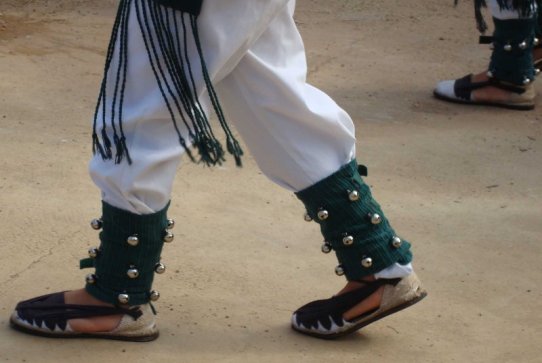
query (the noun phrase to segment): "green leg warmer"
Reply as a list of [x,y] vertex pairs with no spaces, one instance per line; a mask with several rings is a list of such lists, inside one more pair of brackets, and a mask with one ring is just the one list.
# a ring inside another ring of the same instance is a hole
[[410,244],[397,236],[384,215],[379,205],[373,198],[369,187],[363,182],[355,159],[338,171],[319,182],[297,193],[297,197],[304,203],[307,211],[305,218],[308,221],[314,220],[319,224],[325,240],[322,251],[326,253],[334,249],[340,264],[335,270],[338,275],[346,275],[347,280],[357,280],[365,276],[371,275],[396,263],[406,264],[411,261]]
[[493,37],[493,45],[494,47],[489,67],[489,75],[499,80],[511,83],[517,85],[524,85],[528,84],[534,80],[535,72],[533,65],[533,61],[532,52],[535,41],[535,32],[537,17],[526,19],[502,20],[493,18],[495,29]]
[[89,257],[80,261],[80,268],[95,267],[95,273],[86,276],[86,291],[99,300],[114,304],[140,305],[159,299],[159,293],[151,290],[154,274],[165,272],[165,267],[160,261],[160,256],[164,242],[172,242],[173,234],[168,231],[174,224],[173,220],[167,220],[166,213],[169,205],[159,212],[145,215],[137,215],[117,208],[103,202],[103,214],[101,219],[96,219],[91,222],[91,226],[95,229],[103,229],[100,233],[101,246],[89,250]]
[[537,37],[538,41],[540,41],[542,36],[542,6],[540,6],[538,7],[537,18],[537,24],[535,32]]

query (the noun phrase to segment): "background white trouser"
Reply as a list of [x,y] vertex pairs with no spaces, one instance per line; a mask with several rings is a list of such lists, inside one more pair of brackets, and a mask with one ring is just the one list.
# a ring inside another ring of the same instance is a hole
[[[356,153],[354,124],[348,114],[323,92],[306,83],[307,67],[303,43],[293,19],[295,0],[205,0],[198,22],[199,34],[210,77],[217,90],[228,121],[234,124],[263,173],[274,182],[294,192],[304,189],[335,172],[354,158]],[[89,169],[92,179],[101,190],[103,200],[109,204],[136,214],[152,213],[163,208],[170,199],[173,181],[183,151],[151,68],[134,9],[129,18],[128,52],[128,75],[125,94],[123,127],[133,164],[104,161],[98,154],[92,158]],[[380,272],[380,277],[400,277],[409,274],[413,268],[396,264]],[[192,64],[199,97],[206,92],[196,57]],[[194,45],[190,44],[188,53],[197,56]],[[112,69],[116,69],[118,52],[112,60]]]
[[[487,0],[487,4],[491,11],[493,17],[502,20],[506,20],[519,19],[524,18],[518,10],[499,9],[500,8],[496,0]],[[530,18],[534,17],[537,11],[537,5],[533,2],[531,14],[526,18]],[[512,3],[512,0],[509,0],[509,3]]]

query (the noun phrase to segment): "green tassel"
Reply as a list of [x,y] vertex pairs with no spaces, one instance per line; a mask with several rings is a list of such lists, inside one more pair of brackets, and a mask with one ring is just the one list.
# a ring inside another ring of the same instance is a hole
[[[129,21],[130,17],[136,17],[149,59],[149,63],[180,143],[187,153],[191,161],[201,162],[210,166],[220,164],[224,161],[225,151],[213,131],[209,120],[198,97],[191,61],[198,61],[213,109],[226,136],[227,150],[235,159],[236,165],[241,166],[242,149],[233,134],[226,120],[208,72],[198,32],[197,16],[201,10],[202,0],[194,0],[182,2],[171,0],[120,0],[118,9],[107,53],[102,84],[95,111],[92,139],[93,153],[99,153],[104,160],[112,159],[118,164],[125,160],[130,164],[132,163],[123,128],[124,95],[126,86],[129,51],[128,53]],[[107,83],[108,79],[114,83],[112,94],[106,97]],[[196,45],[197,54],[187,54],[191,40]],[[188,148],[191,143],[198,152],[201,158],[196,159]],[[119,55],[118,64],[113,70],[112,60],[117,51]],[[185,138],[181,132],[180,123],[184,125],[189,137]],[[101,133],[98,132],[100,114],[102,121]],[[106,107],[108,97],[112,98],[110,107]],[[193,40],[186,37],[189,32],[193,34]],[[109,134],[113,139],[112,143]]]

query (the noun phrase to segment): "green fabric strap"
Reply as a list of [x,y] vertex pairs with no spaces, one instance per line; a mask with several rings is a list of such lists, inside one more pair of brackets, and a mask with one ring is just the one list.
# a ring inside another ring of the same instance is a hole
[[[360,176],[357,163],[355,159],[335,173],[319,182],[297,193],[297,197],[304,203],[308,215],[315,221],[320,224],[321,230],[326,242],[335,250],[341,268],[348,280],[356,280],[382,270],[397,262],[405,264],[411,261],[410,244],[406,241],[394,239],[396,235],[382,211],[379,205],[373,198],[369,189]],[[374,225],[370,218],[376,214],[381,215],[380,223]],[[320,219],[319,212],[329,215],[324,219]],[[353,237],[353,244],[348,242],[348,236]],[[346,236],[347,242],[343,242]]]
[[489,70],[496,79],[518,85],[523,85],[534,81],[535,72],[533,64],[532,50],[535,37],[535,30],[537,21],[536,17],[527,19],[500,20],[493,17],[495,28],[493,39],[493,43],[494,47],[489,67]]
[[[100,300],[114,304],[121,304],[120,294],[129,295],[128,305],[137,305],[149,302],[150,298],[150,292],[155,272],[156,265],[160,262],[160,256],[168,226],[168,222],[166,214],[169,205],[160,211],[152,214],[138,215],[120,209],[103,202],[103,214],[101,218],[103,229],[100,233],[101,243],[98,250],[97,256],[91,259],[83,259],[80,263],[81,268],[96,267],[95,275],[86,283],[86,291]],[[137,244],[133,242],[133,237],[137,237]],[[135,279],[133,269],[137,270]],[[127,240],[131,237],[131,245]],[[131,268],[131,274],[131,278],[128,273]]]

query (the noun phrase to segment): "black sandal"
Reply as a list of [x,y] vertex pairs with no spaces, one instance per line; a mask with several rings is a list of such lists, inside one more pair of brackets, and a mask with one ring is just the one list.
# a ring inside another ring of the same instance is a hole
[[[10,322],[12,328],[25,333],[46,337],[61,338],[99,338],[130,341],[150,341],[159,337],[151,307],[147,304],[130,308],[87,305],[66,304],[64,298],[64,292],[59,292],[38,297],[18,303],[11,317]],[[113,315],[123,315],[120,324],[114,329],[108,332],[84,333],[74,331],[70,326],[68,320],[80,318],[87,318],[99,316],[110,316]]]
[[[446,101],[455,103],[492,106],[517,110],[531,110],[535,108],[534,99],[535,93],[534,88],[531,83],[521,86],[503,82],[493,78],[483,82],[472,82],[472,73],[456,80],[448,80],[439,82],[433,93],[436,98]],[[472,91],[485,87],[495,87],[510,92],[510,96],[508,100],[504,101],[478,101],[472,99]]]
[[[293,313],[291,324],[292,328],[301,333],[324,339],[334,339],[354,332],[376,321],[410,306],[420,301],[427,295],[416,275],[413,273],[406,277],[394,279],[380,279],[367,283],[358,289],[323,300],[314,301],[303,306]],[[383,285],[384,289],[380,306],[351,320],[344,320],[343,314],[373,294]]]

